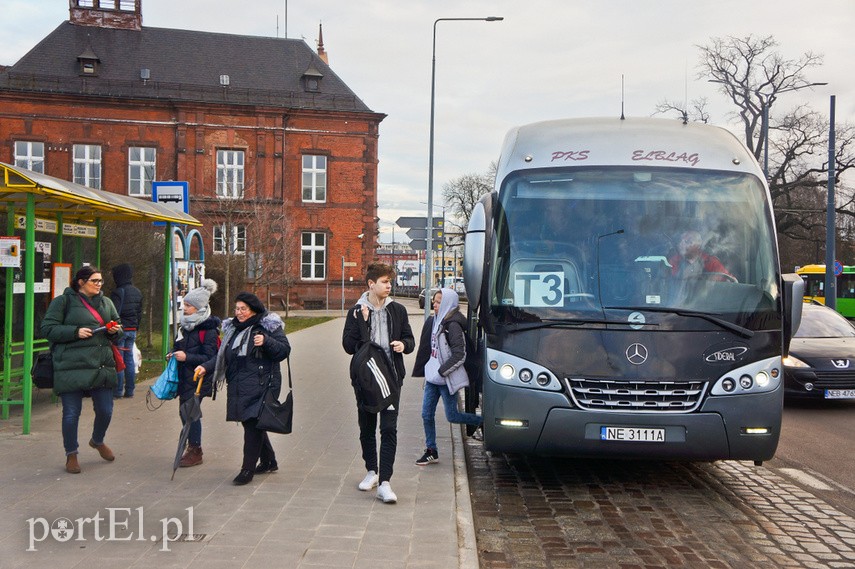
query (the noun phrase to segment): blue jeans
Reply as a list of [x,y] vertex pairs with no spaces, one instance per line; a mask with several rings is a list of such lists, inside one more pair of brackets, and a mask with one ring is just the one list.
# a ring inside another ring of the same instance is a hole
[[426,447],[433,450],[437,450],[436,439],[435,414],[440,396],[442,397],[446,418],[450,423],[464,424],[478,426],[482,425],[482,418],[475,414],[458,411],[457,395],[451,394],[447,386],[425,382],[424,391],[422,415],[424,426]]
[[[78,424],[82,409],[83,395],[82,391],[61,394],[62,408],[62,426],[63,442],[66,455],[78,453]],[[106,433],[111,420],[113,408],[113,395],[112,390],[109,386],[90,390],[95,416],[91,439],[97,445],[103,444]]]
[[117,373],[117,382],[114,393],[114,397],[122,397],[123,393],[125,397],[132,397],[134,393],[136,372],[135,366],[133,349],[137,332],[135,331],[125,331],[122,338],[118,341],[117,345],[121,351],[126,367],[124,371]]

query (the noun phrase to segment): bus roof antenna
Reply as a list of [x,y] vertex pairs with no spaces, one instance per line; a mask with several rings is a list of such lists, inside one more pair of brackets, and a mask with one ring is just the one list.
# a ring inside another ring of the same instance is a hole
[[625,101],[624,92],[624,76],[622,73],[621,80],[621,113],[620,120],[625,120],[624,107],[624,99]]

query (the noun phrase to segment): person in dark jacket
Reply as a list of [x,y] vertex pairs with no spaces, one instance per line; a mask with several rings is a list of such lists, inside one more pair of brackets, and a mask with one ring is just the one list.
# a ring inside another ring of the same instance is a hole
[[[177,368],[179,383],[177,388],[180,405],[194,397],[196,392],[196,384],[193,380],[196,367],[216,357],[218,349],[220,318],[211,315],[209,299],[217,290],[217,283],[211,279],[205,279],[201,286],[190,291],[183,299],[183,312],[179,322],[179,332],[172,351],[167,357],[174,357],[178,363]],[[201,445],[202,425],[200,418],[192,422],[189,429],[188,445],[179,463],[179,467],[189,467],[203,463],[203,453]],[[212,382],[210,377],[202,382],[200,393],[200,402],[212,393]],[[185,417],[181,417],[183,425]]]
[[114,393],[115,398],[125,397],[130,399],[134,395],[136,371],[134,356],[135,339],[142,316],[142,295],[139,289],[132,284],[133,270],[131,265],[126,263],[115,266],[111,271],[116,288],[111,293],[110,298],[117,310],[123,324],[124,333],[118,345],[125,361],[125,370],[117,373],[117,381]]
[[255,473],[271,472],[278,469],[275,454],[266,431],[257,428],[258,417],[267,388],[278,398],[282,381],[280,363],[289,356],[291,348],[284,331],[284,325],[278,314],[267,311],[257,296],[248,292],[240,292],[235,298],[235,317],[223,321],[223,340],[216,357],[197,367],[195,372],[207,375],[213,374],[213,380],[219,385],[221,381],[227,382],[227,420],[241,422],[244,430],[243,460],[241,470],[233,481],[235,485],[245,485],[251,481]]
[[446,417],[449,423],[465,424],[481,427],[483,418],[475,414],[459,411],[456,394],[461,388],[469,386],[469,378],[464,366],[466,355],[466,343],[465,332],[467,325],[467,318],[459,311],[459,295],[452,289],[445,288],[435,293],[433,301],[434,315],[428,318],[424,326],[413,375],[425,377],[422,417],[424,426],[426,447],[423,455],[415,463],[420,466],[438,463],[439,458],[436,436],[435,414],[440,396],[443,401]]
[[[354,355],[364,343],[370,340],[383,348],[395,366],[398,381],[402,384],[405,373],[403,354],[411,353],[416,346],[405,307],[390,298],[392,280],[395,274],[391,266],[376,262],[368,267],[366,277],[368,289],[348,312],[344,326],[342,344],[348,354]],[[365,411],[357,400],[362,456],[368,473],[357,488],[365,492],[377,487],[377,498],[385,503],[395,503],[397,498],[390,485],[397,445],[397,425],[398,409],[392,406],[379,413],[381,443],[378,469],[376,435],[378,414]]]
[[[104,460],[113,461],[116,457],[104,441],[111,420],[113,407],[113,391],[116,381],[116,366],[112,343],[121,338],[122,332],[119,316],[113,303],[101,293],[103,278],[100,270],[91,266],[84,266],[75,273],[72,285],[50,303],[41,325],[41,334],[52,344],[54,379],[53,392],[62,400],[62,430],[67,473],[81,473],[78,458],[78,425],[84,396],[91,396],[95,413],[94,424],[89,446],[97,450]],[[114,322],[116,326],[106,326]]]

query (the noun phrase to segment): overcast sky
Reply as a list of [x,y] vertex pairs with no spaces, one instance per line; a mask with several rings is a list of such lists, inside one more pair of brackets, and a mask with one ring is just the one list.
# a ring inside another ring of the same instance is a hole
[[[388,115],[380,125],[379,208],[382,241],[389,242],[392,224],[400,215],[426,215],[428,172],[432,26],[436,18],[503,16],[502,22],[440,22],[437,27],[436,51],[437,55],[434,202],[440,204],[442,185],[463,174],[485,172],[491,161],[496,161],[505,132],[514,125],[555,118],[620,115],[622,74],[625,78],[625,111],[628,116],[652,116],[657,101],[708,98],[714,124],[734,128],[727,115],[732,109],[711,83],[696,78],[699,46],[714,36],[774,35],[785,58],[796,59],[807,50],[824,56],[824,66],[810,71],[808,79],[830,85],[782,95],[772,111],[782,112],[802,102],[827,115],[830,95],[837,95],[836,123],[855,123],[855,0],[470,0],[254,0],[238,2],[219,0],[143,0],[143,26],[277,37],[286,37],[285,8],[287,3],[287,37],[302,38],[315,49],[319,23],[323,22],[324,44],[332,68],[372,110]],[[13,64],[68,16],[68,0],[4,0],[0,64]]]

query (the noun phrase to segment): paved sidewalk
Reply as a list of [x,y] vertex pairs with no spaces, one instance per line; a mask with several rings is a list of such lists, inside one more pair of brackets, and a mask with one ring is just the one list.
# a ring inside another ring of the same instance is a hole
[[[176,399],[154,412],[146,410],[145,393],[150,381],[138,385],[136,398],[117,400],[106,441],[118,456],[112,464],[104,461],[87,445],[93,418],[91,406],[84,407],[79,430],[81,475],[65,473],[60,427],[61,406],[45,402],[35,406],[31,435],[20,435],[20,417],[0,424],[0,565],[4,568],[200,568],[208,569],[249,567],[320,568],[478,568],[460,428],[448,426],[441,411],[436,415],[441,463],[420,468],[413,463],[423,450],[420,379],[406,378],[402,396],[397,459],[392,484],[399,503],[390,506],[377,500],[374,492],[359,492],[356,484],[365,476],[359,447],[355,405],[347,371],[349,359],[340,346],[342,318],[290,335],[295,404],[294,434],[272,436],[280,468],[276,473],[258,475],[248,486],[236,487],[231,482],[240,467],[243,431],[238,423],[225,423],[225,395],[202,402],[204,465],[179,469],[173,482],[170,478],[180,425]],[[162,539],[164,525],[170,536],[193,534],[197,540],[168,542]],[[417,339],[422,320],[414,309],[410,316]],[[413,354],[407,357],[407,369],[412,369]],[[62,517],[70,530],[62,533]]]

